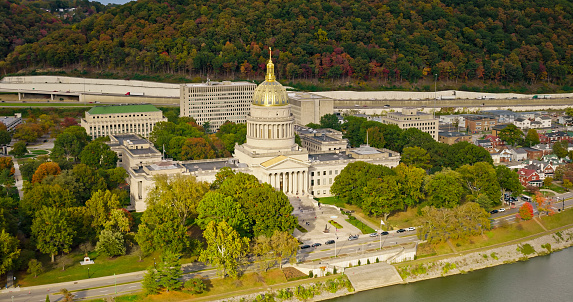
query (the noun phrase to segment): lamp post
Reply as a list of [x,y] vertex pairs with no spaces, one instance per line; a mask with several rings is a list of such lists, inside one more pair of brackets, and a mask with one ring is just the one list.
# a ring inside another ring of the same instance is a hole
[[117,284],[116,275],[114,272],[114,280],[115,294],[117,294]]
[[156,269],[156,261],[154,257],[154,269]]
[[89,267],[87,268],[88,280],[90,278]]
[[434,118],[435,116],[436,107],[437,91],[437,78],[438,74],[434,74],[435,80],[435,90],[434,105],[435,109],[434,107]]
[[336,259],[337,256],[337,248],[336,239],[335,242],[335,248],[334,255]]

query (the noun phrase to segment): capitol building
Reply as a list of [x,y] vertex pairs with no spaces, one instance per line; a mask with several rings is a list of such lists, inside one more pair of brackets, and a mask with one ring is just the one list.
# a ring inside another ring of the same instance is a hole
[[[160,151],[155,148],[152,143],[134,134],[124,134],[110,135],[110,147],[118,153],[119,159],[118,165],[124,167],[129,175],[131,207],[137,211],[143,211],[147,208],[146,201],[148,191],[154,187],[154,176],[159,175],[192,175],[201,181],[212,182],[220,169],[228,167],[237,172],[243,172],[253,175],[261,182],[265,182],[288,195],[324,197],[331,196],[330,190],[335,178],[350,162],[361,161],[392,167],[398,166],[400,159],[400,154],[391,150],[374,148],[367,145],[352,149],[347,148],[347,143],[340,132],[330,129],[325,131],[309,129],[295,125],[295,120],[286,90],[275,78],[272,58],[268,61],[265,81],[256,87],[250,106],[250,112],[246,118],[247,130],[246,143],[235,146],[233,158],[186,161],[174,161],[164,159]],[[301,138],[303,147],[295,143],[295,135],[298,131]]]

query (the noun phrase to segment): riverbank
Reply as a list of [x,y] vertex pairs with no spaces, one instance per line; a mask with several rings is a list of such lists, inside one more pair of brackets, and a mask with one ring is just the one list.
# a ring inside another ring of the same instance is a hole
[[535,238],[516,243],[459,255],[437,260],[402,266],[397,268],[404,282],[409,283],[463,273],[504,264],[517,262],[526,260],[530,258],[549,254],[550,253],[573,246],[573,228],[571,227],[563,230],[551,232],[548,234]]

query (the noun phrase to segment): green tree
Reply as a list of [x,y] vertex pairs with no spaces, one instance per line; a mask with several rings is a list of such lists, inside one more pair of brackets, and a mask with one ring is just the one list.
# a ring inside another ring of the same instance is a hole
[[205,182],[198,181],[194,176],[176,175],[172,177],[167,177],[167,175],[159,175],[154,177],[155,183],[155,187],[148,193],[147,204],[152,205],[159,204],[168,206],[174,209],[179,217],[178,221],[184,226],[190,218],[197,215],[197,206],[205,194],[209,189],[209,185]]
[[220,276],[225,277],[228,275],[232,277],[237,277],[238,273],[237,269],[239,265],[239,258],[243,257],[248,251],[249,238],[241,238],[237,232],[224,221],[217,223],[215,221],[211,221],[208,225],[203,234],[204,237],[207,243],[206,249],[202,251],[199,260],[204,262],[208,262],[212,266],[216,267]]
[[28,267],[27,271],[29,274],[33,274],[35,279],[37,276],[37,275],[43,272],[43,266],[41,262],[36,259],[31,259],[28,263]]
[[108,145],[101,141],[97,140],[91,142],[86,145],[79,155],[80,162],[90,167],[96,169],[112,169],[116,167],[118,159],[116,152],[112,151]]
[[187,228],[183,223],[176,210],[171,206],[163,204],[156,204],[148,206],[141,219],[141,223],[138,228],[135,238],[141,248],[146,254],[152,251],[162,251],[167,249],[178,252],[189,246],[189,240],[187,234]]
[[498,135],[501,140],[506,142],[506,143],[511,145],[514,146],[519,143],[520,143],[524,135],[522,131],[513,124],[509,124],[509,125],[500,131]]
[[271,239],[264,235],[260,235],[252,240],[251,243],[252,244],[251,251],[252,254],[258,257],[257,263],[261,271],[267,271],[275,265],[276,261],[272,252],[273,247],[271,243]]
[[448,208],[452,208],[456,206],[460,203],[463,193],[463,187],[461,183],[461,176],[459,173],[447,168],[428,177],[427,181],[425,183],[424,189],[427,194],[428,205],[438,208],[444,207]]
[[4,130],[0,130],[0,145],[6,145],[10,143],[12,139],[12,135],[7,130],[3,129]]
[[147,271],[144,275],[144,277],[142,281],[142,286],[145,295],[154,295],[159,293],[161,288],[161,287],[158,281],[159,277],[157,271],[152,267],[148,267]]
[[394,173],[390,168],[379,165],[372,164],[361,161],[357,161],[349,164],[336,176],[333,184],[330,190],[332,194],[345,199],[347,203],[360,206],[362,203],[362,196],[363,188],[367,186],[368,181],[372,179],[394,174]]
[[423,169],[412,166],[408,166],[404,164],[399,164],[394,170],[398,179],[400,184],[401,194],[405,205],[411,207],[421,202],[425,197],[423,190],[423,183],[425,178],[427,174]]
[[57,185],[45,184],[38,184],[31,186],[25,186],[23,199],[21,200],[20,205],[23,211],[29,215],[32,216],[44,207],[54,207],[62,209],[77,206],[77,204],[71,192]]
[[248,228],[248,220],[240,205],[230,196],[226,196],[217,192],[208,192],[199,203],[197,210],[198,212],[198,216],[195,222],[204,230],[211,221],[219,222],[226,221],[233,228],[239,232],[242,236],[246,236],[246,231]]
[[77,187],[78,191],[73,194],[80,196],[79,201],[83,203],[92,197],[92,194],[100,190],[106,190],[107,186],[105,178],[101,176],[98,172],[84,164],[78,164],[73,167],[72,172],[76,182],[83,185]]
[[329,128],[337,130],[341,130],[341,125],[338,119],[338,116],[334,114],[324,114],[320,119],[320,127],[323,128]]
[[55,208],[49,207],[45,207],[38,211],[32,225],[32,236],[35,238],[37,247],[42,253],[51,254],[51,261],[54,262],[54,256],[61,251],[69,253],[75,231],[68,226],[68,218],[65,211]]
[[18,258],[20,254],[20,250],[18,247],[19,243],[18,239],[12,236],[3,229],[0,232],[0,275],[2,275],[13,268],[15,262]]
[[26,143],[23,141],[20,141],[16,142],[9,153],[9,154],[13,155],[17,157],[21,157],[28,153],[28,151],[26,147]]
[[465,165],[456,170],[461,175],[464,186],[474,197],[478,197],[479,194],[486,194],[489,200],[495,204],[497,204],[500,199],[501,191],[500,186],[497,179],[497,175],[495,170],[491,164],[483,162],[480,162],[473,165]]
[[54,142],[54,147],[51,154],[51,158],[62,157],[68,159],[72,159],[77,160],[77,159],[81,152],[88,143],[89,137],[86,132],[85,128],[78,126],[72,126],[67,128],[60,134],[56,138]]
[[401,155],[401,162],[407,165],[411,165],[425,170],[431,168],[430,161],[430,156],[425,149],[418,147],[405,147]]
[[99,236],[99,241],[97,242],[95,250],[99,253],[104,254],[111,258],[111,257],[125,255],[126,249],[125,244],[125,240],[123,234],[119,232],[115,232],[111,230],[103,229]]
[[117,196],[109,191],[108,190],[104,191],[101,190],[94,193],[90,199],[86,203],[86,207],[91,216],[93,217],[92,222],[92,226],[98,230],[102,230],[109,218],[111,211],[120,207],[120,203]]
[[390,175],[379,178],[371,179],[363,190],[363,200],[362,208],[367,215],[383,216],[385,222],[393,212],[404,209],[404,202],[401,195],[401,188],[398,176]]
[[530,146],[539,144],[540,142],[539,136],[537,130],[535,129],[529,129],[526,136],[524,141],[524,145]]
[[563,158],[567,156],[568,150],[568,145],[567,141],[563,141],[559,142],[555,142],[552,147],[553,153],[560,158]]
[[131,224],[128,215],[131,215],[124,209],[111,209],[108,220],[104,222],[104,228],[113,232],[117,232],[125,234],[129,232],[131,228]]
[[276,260],[279,264],[280,268],[282,268],[284,258],[292,262],[295,258],[297,253],[299,244],[297,239],[289,233],[287,232],[275,230],[275,231],[270,239],[270,242],[272,247],[272,251]]
[[518,196],[523,192],[523,187],[519,180],[519,175],[514,171],[503,165],[499,165],[495,167],[498,184],[499,183],[501,190],[503,196],[508,191],[512,192],[512,196]]
[[424,207],[421,211],[418,230],[418,237],[422,240],[426,240],[430,243],[436,243],[445,241],[449,239],[456,239],[474,235],[483,234],[483,231],[491,228],[490,219],[490,214],[477,204],[472,202],[468,202],[463,205],[452,208],[446,208]]
[[157,266],[158,280],[159,284],[169,292],[171,290],[177,290],[181,289],[182,285],[181,278],[183,274],[182,271],[181,261],[180,259],[181,255],[168,250],[162,254],[161,259]]

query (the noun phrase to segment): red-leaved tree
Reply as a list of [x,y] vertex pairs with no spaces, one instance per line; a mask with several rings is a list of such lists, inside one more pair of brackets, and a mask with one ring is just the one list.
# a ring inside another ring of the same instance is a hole
[[517,217],[522,219],[525,220],[529,220],[533,218],[533,207],[530,202],[525,202],[520,208],[518,213],[517,216]]

